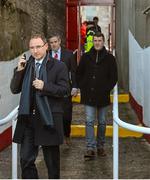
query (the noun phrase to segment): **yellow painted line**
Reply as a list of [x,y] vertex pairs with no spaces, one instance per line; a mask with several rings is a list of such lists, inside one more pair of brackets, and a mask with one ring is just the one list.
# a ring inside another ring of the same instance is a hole
[[72,102],[80,103],[80,95],[75,96],[77,97],[72,97]]
[[[119,98],[118,99],[119,103],[125,103],[129,102],[129,95],[127,94],[119,94],[118,96]],[[80,102],[80,95],[76,95],[78,96],[72,98],[72,101],[78,103]],[[112,103],[113,101],[113,95],[110,95],[111,101]]]
[[[120,94],[119,93],[118,98],[119,103],[125,103],[129,102],[129,94]],[[112,103],[113,101],[113,95],[110,95],[111,101]]]
[[[71,136],[74,137],[85,137],[85,126],[83,125],[72,125],[71,128]],[[128,137],[136,137],[138,138],[143,136],[143,134],[141,133],[136,132],[127,130],[121,127],[119,127],[119,137],[125,137],[123,138]],[[112,137],[113,133],[113,126],[107,126],[106,131],[106,136],[108,137]],[[95,136],[96,134],[97,129],[95,125]]]

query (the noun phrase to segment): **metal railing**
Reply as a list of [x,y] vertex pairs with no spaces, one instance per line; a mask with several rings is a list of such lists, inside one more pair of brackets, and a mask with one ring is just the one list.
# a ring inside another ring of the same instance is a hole
[[114,119],[113,124],[113,179],[118,179],[118,166],[119,162],[118,157],[119,148],[118,143],[119,139],[118,132],[118,126],[120,126],[124,128],[129,130],[138,132],[146,134],[150,134],[150,128],[144,127],[142,127],[135,125],[130,124],[123,121],[119,118],[118,109],[118,87],[117,84],[114,88],[113,97],[113,121]]
[[[129,130],[138,132],[146,134],[150,134],[150,128],[144,127],[138,127],[140,126],[130,124],[123,121],[119,118],[118,109],[118,87],[117,84],[114,88],[113,97],[113,134],[113,179],[118,179],[118,167],[119,163],[118,156],[119,148],[118,143],[119,139],[118,132],[119,126]],[[12,121],[12,135],[13,137],[15,127],[16,125],[16,121],[18,113],[18,105],[9,115],[4,118],[0,120],[0,126]],[[17,145],[16,143],[12,143],[12,179],[17,179],[18,174],[17,171]]]
[[[18,106],[4,118],[0,120],[0,126],[1,126],[9,122],[12,122],[12,136],[13,136],[16,125],[17,118],[18,112]],[[17,170],[17,145],[16,143],[12,143],[12,179],[17,179],[17,173],[18,175]]]

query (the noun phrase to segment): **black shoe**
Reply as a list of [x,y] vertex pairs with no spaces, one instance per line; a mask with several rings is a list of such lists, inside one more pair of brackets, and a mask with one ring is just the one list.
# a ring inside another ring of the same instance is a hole
[[87,151],[84,156],[84,159],[87,160],[91,160],[95,158],[95,151],[93,150],[87,150]]
[[104,148],[98,148],[97,151],[97,155],[101,157],[105,157],[106,156],[106,152],[105,152]]

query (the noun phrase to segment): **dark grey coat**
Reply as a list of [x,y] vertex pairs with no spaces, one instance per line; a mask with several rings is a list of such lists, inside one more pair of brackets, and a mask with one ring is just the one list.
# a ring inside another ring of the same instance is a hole
[[[62,143],[63,143],[63,126],[62,117],[63,111],[62,106],[63,96],[67,94],[69,90],[67,69],[65,64],[56,60],[52,58],[50,58],[47,63],[46,67],[47,75],[47,83],[44,83],[44,87],[41,93],[47,96],[48,97],[48,101],[53,115],[54,123],[54,130],[48,130],[43,127],[42,122],[38,109],[35,109],[35,117],[31,116],[22,116],[18,117],[18,119],[13,141],[17,143],[21,143],[22,139],[23,139],[25,126],[30,122],[32,121],[33,127],[33,129],[35,133],[35,145],[58,145]],[[10,85],[12,93],[17,94],[15,93],[20,93],[22,90],[22,84],[24,76],[25,70],[18,72],[15,71]],[[30,63],[27,63],[27,67],[28,65]],[[24,102],[20,102],[20,104],[22,103]],[[35,59],[30,59],[33,60]]]
[[[81,58],[79,65],[77,69],[77,77],[78,85],[81,91],[81,103],[83,104],[100,107],[104,107],[110,104],[110,92],[113,88],[117,81],[117,67],[116,62],[114,56],[106,51],[105,47],[103,47],[103,49],[99,51],[97,51],[93,48],[88,52],[84,54]],[[96,61],[97,58],[97,63]]]
[[[71,88],[77,88],[76,75],[77,64],[75,58],[75,56],[71,50],[61,48],[61,52],[60,61],[64,62],[66,64],[70,78],[70,84]],[[50,49],[49,53],[50,51],[50,55],[52,55],[52,51]]]

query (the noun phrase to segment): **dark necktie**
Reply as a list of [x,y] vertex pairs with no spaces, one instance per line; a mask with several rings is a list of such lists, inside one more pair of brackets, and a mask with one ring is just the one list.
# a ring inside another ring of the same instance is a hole
[[39,78],[40,66],[42,65],[38,62],[36,62],[35,67],[35,77],[38,78]]
[[56,52],[54,58],[57,59],[58,59],[58,54]]

